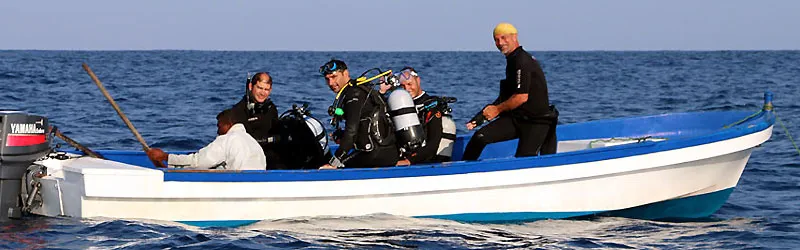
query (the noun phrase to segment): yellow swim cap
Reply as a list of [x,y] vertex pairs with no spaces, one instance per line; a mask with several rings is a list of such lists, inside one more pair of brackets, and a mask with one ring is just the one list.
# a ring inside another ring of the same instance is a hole
[[517,30],[513,25],[509,23],[503,22],[504,23],[500,23],[494,28],[493,35],[494,36],[495,36],[499,34],[518,34]]

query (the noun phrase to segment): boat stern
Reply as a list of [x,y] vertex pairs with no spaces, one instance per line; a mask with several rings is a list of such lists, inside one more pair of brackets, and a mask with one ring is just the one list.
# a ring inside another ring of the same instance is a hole
[[107,211],[110,210],[120,210],[120,207],[112,207],[97,205],[97,200],[111,200],[124,198],[149,197],[156,193],[161,193],[163,186],[163,171],[111,161],[86,157],[80,157],[64,160],[57,160],[53,159],[41,162],[47,167],[49,174],[40,178],[41,206],[31,209],[31,213],[47,216],[90,217],[98,215],[112,215],[123,211]]

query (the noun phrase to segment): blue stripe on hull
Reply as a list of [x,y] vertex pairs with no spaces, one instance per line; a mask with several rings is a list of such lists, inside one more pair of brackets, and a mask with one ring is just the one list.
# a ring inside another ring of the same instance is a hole
[[474,213],[422,216],[417,216],[420,218],[432,218],[453,220],[465,222],[473,222],[494,223],[535,221],[545,219],[560,219],[587,216],[598,214],[605,216],[623,217],[630,218],[652,220],[671,220],[675,221],[695,219],[707,217],[717,211],[727,200],[734,189],[730,188],[711,193],[679,199],[671,200],[615,211],[596,211],[574,212],[520,212],[498,213]]
[[212,227],[236,227],[249,225],[257,222],[260,220],[230,220],[226,221],[178,221],[178,222],[189,225],[199,227],[205,227],[203,228]]
[[708,217],[719,209],[727,200],[735,188],[730,188],[710,193],[701,195],[655,203],[627,209],[607,212],[608,216],[633,218],[651,220],[668,220],[675,221],[695,219]]
[[[518,212],[496,213],[472,213],[420,216],[416,218],[429,218],[444,219],[465,222],[492,223],[504,223],[534,221],[545,219],[560,219],[587,216],[598,214],[605,216],[610,216],[652,220],[671,220],[675,221],[695,219],[707,217],[717,211],[727,200],[734,189],[730,188],[715,192],[701,195],[655,203],[622,210],[610,211],[555,212]],[[248,225],[259,221],[257,220],[236,220],[232,221],[178,221],[185,224],[200,227],[235,227]]]
[[510,223],[532,221],[547,219],[559,219],[584,216],[599,213],[597,212],[508,212],[504,213],[474,213],[454,214],[442,215],[420,216],[415,216],[418,218],[430,218],[452,220],[463,222],[492,223]]

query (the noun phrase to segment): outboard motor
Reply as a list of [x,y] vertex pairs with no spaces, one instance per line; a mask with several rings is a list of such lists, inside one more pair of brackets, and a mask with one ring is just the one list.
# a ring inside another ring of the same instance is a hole
[[399,136],[398,143],[401,153],[413,152],[417,148],[424,146],[425,138],[424,131],[418,117],[416,107],[410,94],[405,89],[396,89],[389,95],[387,103],[390,110],[390,115],[395,127],[396,133]]
[[309,168],[316,169],[320,166],[328,162],[330,155],[328,147],[328,138],[323,123],[311,116],[310,112],[308,109],[308,103],[301,106],[293,105],[292,109],[285,112],[280,116],[278,129],[279,139],[274,143],[278,144],[273,148],[279,156],[283,164],[290,169],[304,169]]
[[40,116],[30,115],[15,111],[0,111],[0,221],[21,217],[21,207],[20,196],[21,180],[29,166],[35,161],[49,153],[51,139],[47,132],[48,124],[47,118]]

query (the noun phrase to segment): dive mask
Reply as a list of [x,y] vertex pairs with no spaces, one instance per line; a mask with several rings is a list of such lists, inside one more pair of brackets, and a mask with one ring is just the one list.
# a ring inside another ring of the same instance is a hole
[[339,60],[333,59],[332,60],[322,65],[319,69],[319,73],[323,76],[330,74],[334,73],[333,72],[347,69],[346,65],[343,61]]
[[397,75],[398,81],[400,82],[408,80],[412,78],[413,77],[417,77],[419,76],[417,72],[411,67],[404,67]]

